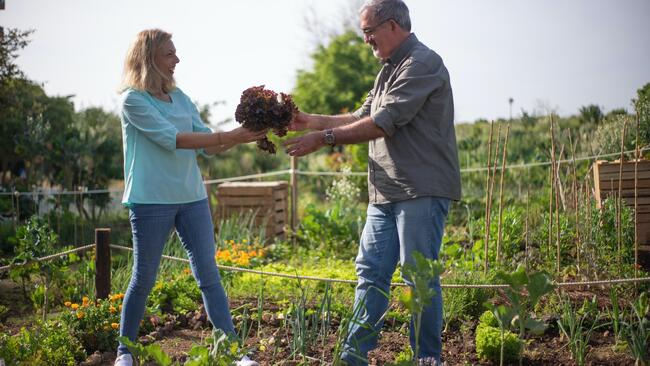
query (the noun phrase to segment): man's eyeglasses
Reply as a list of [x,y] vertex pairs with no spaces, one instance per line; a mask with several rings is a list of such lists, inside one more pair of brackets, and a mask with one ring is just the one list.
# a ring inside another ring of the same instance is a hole
[[363,35],[369,38],[373,37],[377,29],[383,25],[385,23],[391,20],[394,20],[391,18],[389,18],[382,21],[376,25],[372,27],[365,28],[361,30],[363,34]]

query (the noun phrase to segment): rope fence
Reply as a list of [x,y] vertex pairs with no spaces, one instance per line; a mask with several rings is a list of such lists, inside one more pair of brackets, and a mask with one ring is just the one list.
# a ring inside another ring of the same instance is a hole
[[[277,171],[225,178],[205,180],[203,184],[208,185],[230,182],[242,181],[284,175],[289,174],[293,174],[305,176],[366,176],[368,172],[307,171],[295,169],[286,169]],[[61,191],[49,190],[0,192],[0,196],[40,196],[38,195],[51,196],[81,195],[122,193],[123,190],[96,189],[96,190]],[[549,166],[553,164],[552,160],[542,162],[533,162],[527,163],[506,165],[505,167],[482,167],[466,168],[460,169],[461,173],[469,173],[482,172],[495,169],[500,171],[502,168],[506,170],[545,166]],[[554,164],[562,164],[593,160],[610,157],[620,157],[621,153],[616,153],[595,155],[580,157],[573,159],[557,160]],[[650,145],[640,149],[640,152],[650,151]],[[634,149],[629,151],[624,151],[623,154],[630,154],[635,153]]]
[[[108,235],[95,235],[99,239],[96,244],[91,244],[69,250],[63,252],[42,257],[30,262],[10,265],[0,267],[0,273],[14,268],[24,266],[36,262],[46,261],[61,257],[70,254],[103,247],[117,250],[133,252],[133,248],[112,244],[108,244]],[[218,268],[223,270],[237,272],[256,274],[273,277],[334,283],[357,284],[357,280],[351,280],[321,277],[265,271],[231,266],[218,265]],[[592,286],[600,285],[604,286],[618,284],[650,282],[650,277],[641,277],[637,278],[632,278],[586,281],[578,282],[556,282],[554,286],[561,287],[569,287]],[[501,284],[448,284],[442,283],[441,288],[466,289],[504,289],[510,286]],[[96,249],[96,263],[110,263],[110,251],[106,250]],[[108,279],[108,285],[104,284],[100,287],[110,289],[110,273],[106,274],[101,274],[97,273],[97,278],[101,278],[104,282]],[[190,264],[188,259],[164,255],[164,259],[171,260]],[[403,287],[408,285],[402,282],[395,282],[390,285],[396,287]],[[98,265],[97,270],[99,273],[101,267],[110,272],[110,266],[104,265],[103,266]],[[96,229],[106,231],[111,232],[106,229]],[[110,291],[106,290],[106,297]]]

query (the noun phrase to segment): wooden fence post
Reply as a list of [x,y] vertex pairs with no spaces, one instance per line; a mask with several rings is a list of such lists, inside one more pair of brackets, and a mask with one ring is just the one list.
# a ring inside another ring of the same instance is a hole
[[297,225],[297,197],[298,193],[297,174],[297,159],[295,156],[291,156],[291,174],[290,178],[291,190],[291,231],[295,232]]
[[95,243],[96,247],[95,260],[96,275],[95,280],[95,299],[107,299],[111,290],[111,279],[110,274],[111,266],[110,239],[110,228],[95,228]]

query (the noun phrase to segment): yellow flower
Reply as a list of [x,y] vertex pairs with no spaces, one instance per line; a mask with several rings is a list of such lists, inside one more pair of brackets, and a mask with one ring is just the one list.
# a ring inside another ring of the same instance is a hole
[[186,268],[182,271],[187,275],[191,274],[191,270],[188,268]]
[[78,319],[82,319],[85,315],[85,313],[81,311],[78,311],[76,315]]
[[262,345],[260,345],[259,348],[260,351],[262,352],[266,351],[266,346]]
[[75,310],[79,308],[79,304],[75,303],[73,303],[69,306],[74,310]]
[[72,303],[70,301],[66,301],[64,304],[65,307],[70,307]]
[[109,310],[111,314],[112,313],[115,313],[117,310],[114,306],[110,306]]
[[83,304],[87,304],[89,302],[89,298],[85,296],[82,298],[82,302]]
[[119,323],[111,323],[111,327],[114,329],[118,329],[119,327]]
[[243,239],[242,241],[243,243],[247,243],[249,241],[247,239]]

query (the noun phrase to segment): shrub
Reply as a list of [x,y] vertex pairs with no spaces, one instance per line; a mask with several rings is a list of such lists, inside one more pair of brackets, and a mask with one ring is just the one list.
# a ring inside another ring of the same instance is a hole
[[58,321],[49,321],[45,323],[37,323],[30,332],[24,328],[15,336],[10,336],[7,334],[0,334],[0,359],[4,359],[7,365],[54,365],[71,366],[76,364],[85,359],[86,355],[79,341],[73,334],[70,329],[65,323]]

